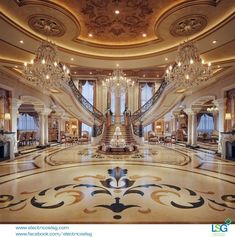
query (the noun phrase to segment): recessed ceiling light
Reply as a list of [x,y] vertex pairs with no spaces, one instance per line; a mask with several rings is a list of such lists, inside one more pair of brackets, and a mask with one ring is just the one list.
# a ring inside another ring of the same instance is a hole
[[71,58],[71,61],[74,61],[74,58]]
[[77,74],[77,72],[74,72],[74,74]]
[[111,75],[111,72],[108,74]]
[[25,42],[22,40],[18,41],[22,44]]
[[119,15],[118,14],[121,12],[119,10],[115,10],[115,14]]
[[218,65],[217,68],[220,68],[220,65]]
[[93,34],[91,33],[88,34],[89,37],[93,37]]
[[17,64],[15,67],[16,68],[18,68]]
[[168,58],[166,56],[165,61],[168,61]]
[[145,77],[145,74],[143,74],[143,77]]
[[217,43],[217,40],[213,40],[212,43],[215,44]]
[[155,75],[158,77],[159,77],[159,74]]
[[142,36],[145,37],[148,35],[145,33],[143,33]]
[[89,74],[92,74],[92,72],[89,72]]
[[119,64],[116,64],[116,67],[119,67]]

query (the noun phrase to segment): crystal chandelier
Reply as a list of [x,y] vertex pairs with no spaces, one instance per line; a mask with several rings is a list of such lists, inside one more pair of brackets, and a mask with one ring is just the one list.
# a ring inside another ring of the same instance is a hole
[[211,106],[213,107],[208,107],[207,110],[207,112],[211,113],[216,112],[219,110],[216,106]]
[[121,69],[115,69],[110,77],[102,81],[102,85],[107,87],[110,90],[117,93],[117,95],[121,95],[121,94],[126,92],[129,86],[134,86],[134,81],[126,77],[125,76],[125,75]]
[[56,46],[51,43],[52,42],[47,41],[43,41],[39,47],[36,52],[35,59],[31,60],[31,64],[24,63],[24,70],[25,78],[32,84],[37,87],[47,90],[61,87],[70,80],[70,72],[68,68],[60,63],[57,55]]
[[204,60],[201,59],[197,48],[194,44],[194,43],[190,41],[185,42],[179,46],[177,53],[176,62],[173,66],[171,64],[166,71],[166,73],[165,78],[168,83],[172,83],[173,84],[175,88],[188,88],[199,85],[203,82],[207,81],[210,77],[212,73],[211,67],[211,63],[208,63],[208,65],[204,64]]

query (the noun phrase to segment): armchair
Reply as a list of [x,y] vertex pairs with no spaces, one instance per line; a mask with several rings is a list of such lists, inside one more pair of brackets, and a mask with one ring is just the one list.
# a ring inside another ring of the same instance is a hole
[[148,134],[148,143],[151,143],[149,144],[154,143],[155,143],[155,144],[159,142],[158,136],[156,136],[155,132],[151,131],[149,131]]

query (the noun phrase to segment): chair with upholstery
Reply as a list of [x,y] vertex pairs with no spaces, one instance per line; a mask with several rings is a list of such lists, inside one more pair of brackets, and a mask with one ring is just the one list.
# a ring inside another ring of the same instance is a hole
[[82,131],[81,137],[78,139],[79,144],[80,143],[88,143],[89,139],[89,132],[87,131]]
[[151,143],[149,144],[154,143],[155,143],[155,144],[159,142],[158,136],[156,136],[155,132],[151,131],[149,131],[148,134],[148,143]]
[[213,130],[210,136],[211,140],[211,142],[217,142],[219,137],[219,132],[217,130]]

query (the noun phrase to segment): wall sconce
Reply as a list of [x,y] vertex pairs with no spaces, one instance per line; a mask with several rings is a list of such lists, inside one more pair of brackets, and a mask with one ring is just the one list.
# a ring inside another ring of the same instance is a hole
[[226,123],[227,126],[227,130],[226,128],[227,132],[230,132],[229,120],[232,120],[232,116],[231,113],[226,113],[225,115],[225,119],[227,122],[226,121],[227,125]]
[[11,120],[11,114],[9,113],[5,113],[4,116],[4,120]]
[[232,118],[231,113],[226,113],[225,116],[225,120],[231,120]]
[[159,125],[156,126],[157,129],[161,129],[161,126]]
[[75,137],[77,126],[73,124],[72,123],[71,128],[73,132],[73,134]]

